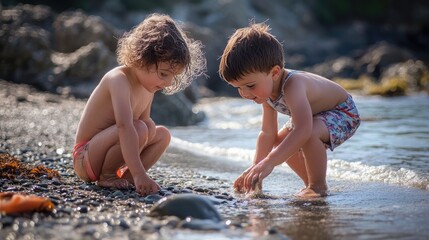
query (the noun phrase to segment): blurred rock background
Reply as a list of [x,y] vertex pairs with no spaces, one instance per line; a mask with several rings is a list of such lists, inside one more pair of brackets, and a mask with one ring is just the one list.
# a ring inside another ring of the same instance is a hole
[[156,1],[110,0],[88,1],[79,0],[63,1],[51,0],[25,1],[3,0],[0,4],[0,78],[10,82],[30,84],[41,90],[79,98],[87,98],[105,72],[117,65],[115,51],[118,37],[139,23],[149,14],[155,12],[165,13],[182,22],[191,37],[199,40],[204,44],[207,61],[207,77],[201,77],[183,92],[170,96],[157,94],[154,102],[153,117],[156,122],[169,125],[187,125],[194,124],[204,119],[204,114],[192,108],[200,97],[225,96],[237,96],[236,91],[220,79],[217,72],[220,56],[229,36],[238,28],[247,26],[249,21],[266,22],[271,26],[272,32],[284,44],[287,68],[302,69],[320,74],[337,82],[351,90],[357,90],[364,94],[378,94],[386,96],[395,96],[424,91],[429,92],[429,2],[422,0],[401,1],[397,0],[345,0],[275,0],[269,1],[247,0],[160,0]]

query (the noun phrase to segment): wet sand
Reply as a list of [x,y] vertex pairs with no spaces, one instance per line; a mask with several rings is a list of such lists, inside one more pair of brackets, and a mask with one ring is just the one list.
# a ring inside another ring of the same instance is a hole
[[91,184],[84,183],[75,176],[71,167],[71,153],[75,128],[84,104],[83,100],[65,99],[55,95],[39,93],[26,87],[0,82],[0,139],[0,151],[14,154],[27,163],[42,163],[47,166],[59,170],[63,177],[61,183],[46,179],[27,180],[29,179],[14,180],[0,179],[0,191],[9,191],[29,193],[50,197],[56,204],[56,212],[49,214],[34,214],[18,216],[0,215],[0,238],[21,239],[203,239],[429,239],[429,191],[408,188],[373,182],[357,182],[329,179],[331,195],[325,198],[309,200],[298,199],[292,195],[302,187],[298,178],[285,167],[276,168],[264,183],[264,191],[269,197],[262,199],[246,199],[241,195],[233,192],[232,181],[248,166],[243,162],[227,162],[221,159],[211,159],[171,147],[150,173],[163,187],[163,193],[158,196],[191,192],[216,198],[220,202],[216,206],[225,223],[224,230],[192,230],[179,227],[177,219],[163,220],[146,216],[154,201],[149,198],[140,196],[132,190],[103,189]]

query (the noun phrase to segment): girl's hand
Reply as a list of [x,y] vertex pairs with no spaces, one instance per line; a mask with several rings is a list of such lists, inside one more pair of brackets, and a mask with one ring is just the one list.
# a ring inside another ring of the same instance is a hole
[[263,179],[269,175],[272,171],[274,167],[274,166],[270,164],[263,160],[258,163],[258,164],[254,165],[246,175],[244,178],[244,189],[248,192],[255,190],[256,186],[260,187],[260,190],[262,187],[262,183]]
[[156,193],[160,190],[160,186],[145,173],[134,177],[134,182],[136,189],[136,191],[140,194],[144,196]]

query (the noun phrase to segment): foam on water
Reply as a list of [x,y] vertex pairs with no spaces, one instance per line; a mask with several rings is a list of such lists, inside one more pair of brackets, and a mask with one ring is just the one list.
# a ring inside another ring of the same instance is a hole
[[[429,180],[415,172],[409,169],[403,168],[396,169],[391,166],[382,165],[378,166],[373,166],[367,165],[361,162],[350,162],[339,159],[330,159],[328,162],[328,169],[327,173],[329,178],[333,178],[345,180],[350,180],[364,182],[380,182],[409,187],[413,187],[425,190],[429,190]],[[255,150],[251,149],[244,149],[236,147],[226,148],[211,145],[207,143],[194,143],[173,137],[171,145],[175,147],[199,155],[226,161],[244,161],[249,163],[252,161]]]
[[384,165],[378,166],[369,166],[364,164],[360,162],[348,162],[343,160],[337,159],[333,159],[328,161],[328,176],[331,177],[342,179],[361,181],[374,181],[410,187],[414,187],[426,190],[429,190],[429,181],[415,172],[411,170],[403,168],[397,169],[392,168],[394,167]]
[[250,149],[244,149],[236,147],[226,148],[219,147],[210,145],[206,143],[194,143],[190,142],[177,138],[173,137],[171,141],[172,146],[184,150],[191,152],[198,155],[202,155],[210,157],[219,157],[223,158],[228,161],[242,161],[242,160],[250,162],[253,157],[255,151]]

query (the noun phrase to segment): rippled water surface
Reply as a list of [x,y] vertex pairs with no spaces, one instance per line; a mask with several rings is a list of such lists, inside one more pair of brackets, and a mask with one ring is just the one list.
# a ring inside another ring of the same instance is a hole
[[[388,98],[355,96],[354,98],[363,119],[362,123],[356,134],[333,152],[328,151],[328,182],[331,193],[327,198],[312,200],[301,200],[292,195],[303,187],[301,180],[286,166],[278,166],[264,181],[264,194],[268,197],[261,199],[248,199],[237,193],[236,198],[241,199],[234,207],[221,209],[222,215],[227,219],[238,222],[247,222],[246,234],[232,237],[236,239],[260,239],[271,228],[293,239],[429,239],[429,231],[427,224],[429,217],[429,96],[423,96]],[[240,173],[251,164],[261,120],[261,106],[246,100],[233,98],[223,99],[207,100],[198,106],[207,116],[207,120],[198,126],[172,128],[172,147],[189,153],[189,161],[183,164],[197,171],[225,179],[231,184]],[[184,234],[183,236],[177,235],[178,239],[198,239],[200,235]],[[228,233],[227,234],[213,235],[213,239],[229,239]],[[280,116],[279,125],[281,126],[289,119],[285,116]]]
[[[328,175],[332,178],[383,182],[429,190],[429,98],[426,94],[417,96],[390,98],[355,96],[355,100],[363,120],[361,126],[353,137],[335,150],[334,152],[328,151],[329,166]],[[227,98],[214,101],[206,101],[197,107],[207,114],[207,120],[198,126],[173,129],[173,145],[192,151],[209,156],[227,159],[231,161],[244,161],[250,163],[255,149],[255,142],[260,126],[261,110],[259,105],[247,100],[235,98]],[[279,125],[282,126],[287,120],[288,116],[279,116]]]

